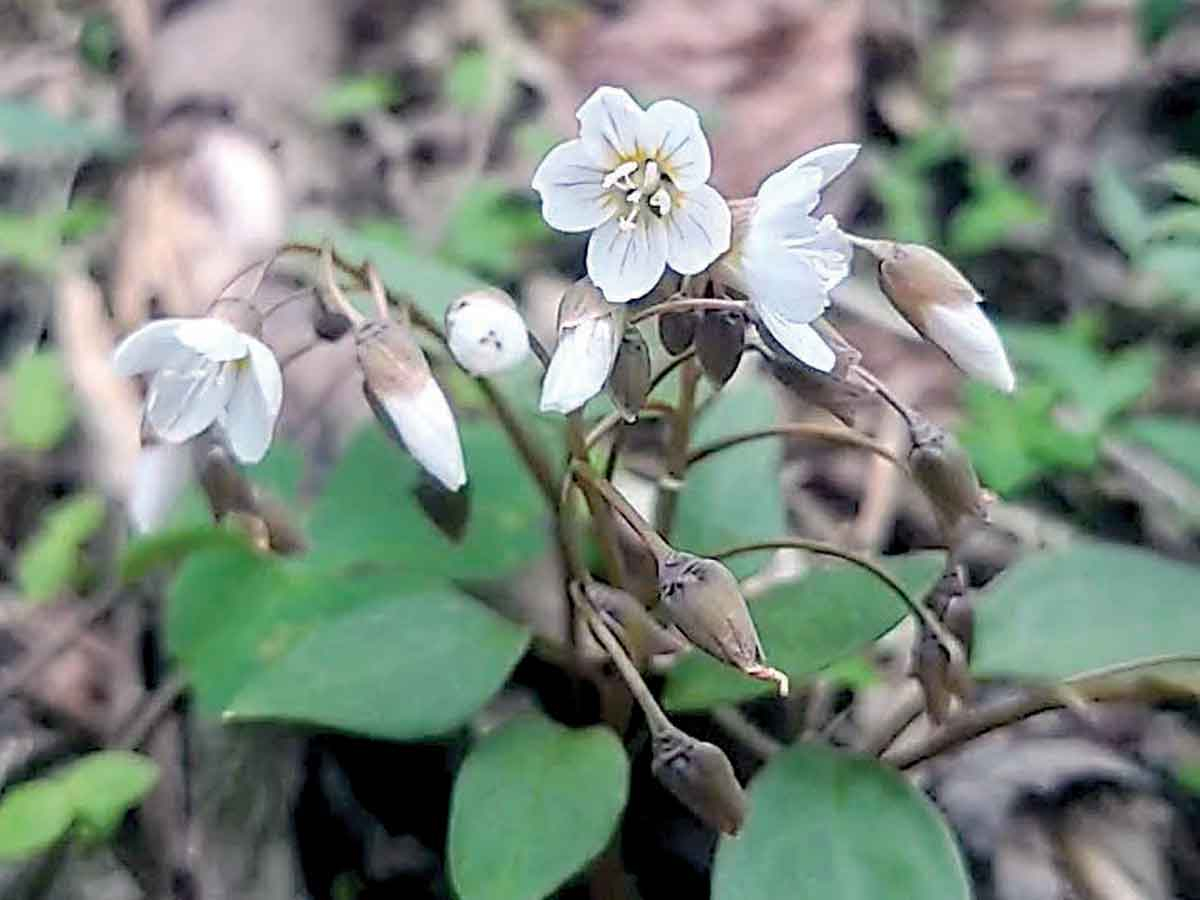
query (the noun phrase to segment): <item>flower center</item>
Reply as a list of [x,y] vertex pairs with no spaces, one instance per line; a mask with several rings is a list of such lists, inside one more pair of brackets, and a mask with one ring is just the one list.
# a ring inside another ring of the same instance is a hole
[[613,193],[621,211],[617,226],[622,230],[634,230],[638,217],[645,209],[661,218],[668,215],[675,202],[676,188],[654,159],[640,160],[625,160],[603,178],[602,186]]

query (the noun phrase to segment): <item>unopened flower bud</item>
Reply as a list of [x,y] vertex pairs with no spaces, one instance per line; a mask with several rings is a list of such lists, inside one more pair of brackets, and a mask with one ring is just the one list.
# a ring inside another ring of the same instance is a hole
[[687,644],[677,633],[662,626],[655,620],[637,598],[625,591],[590,580],[584,588],[590,603],[617,632],[635,664],[641,669],[654,656],[675,654],[687,648]]
[[912,476],[931,502],[948,546],[956,542],[960,526],[970,520],[986,520],[988,497],[982,489],[968,455],[952,434],[927,420],[919,419],[912,426],[913,445],[908,460]]
[[374,320],[365,323],[355,334],[359,365],[364,378],[363,385],[364,394],[374,414],[387,433],[400,442],[424,469],[451,491],[458,490],[466,481],[466,471],[456,423],[447,399],[432,374],[423,353],[408,329],[389,321]]
[[953,565],[943,573],[926,598],[926,605],[942,622],[951,635],[961,644],[966,660],[970,659],[973,644],[974,630],[974,619],[973,604],[969,595],[965,570],[961,565]]
[[134,528],[140,534],[152,533],[165,525],[175,511],[177,502],[193,478],[193,464],[190,445],[165,442],[144,443],[136,460],[127,503],[129,517]]
[[610,304],[590,280],[585,277],[572,285],[564,294],[558,310],[558,341],[543,381],[540,403],[540,410],[568,413],[578,409],[602,390],[614,363],[621,341],[627,308],[620,304]]
[[457,362],[472,375],[487,376],[508,370],[521,363],[530,352],[527,328],[512,299],[505,293],[496,289],[486,289],[471,292],[456,299],[445,312],[445,328],[448,346]]
[[200,484],[207,498],[215,521],[223,522],[231,516],[248,516],[264,525],[268,534],[267,548],[284,556],[304,551],[309,545],[286,507],[263,494],[250,483],[242,471],[222,447],[214,447],[206,458],[200,472]]
[[676,551],[661,559],[658,567],[659,597],[670,619],[691,643],[723,662],[754,678],[774,683],[782,697],[788,693],[788,680],[785,674],[766,665],[760,639],[736,579],[724,565],[715,560]]
[[638,329],[633,326],[626,328],[607,382],[608,391],[619,412],[628,423],[636,420],[649,392],[652,376],[649,350]]
[[253,513],[240,511],[233,511],[222,520],[226,528],[245,535],[254,549],[262,553],[270,552],[271,547],[270,534],[269,529],[265,521]]
[[658,316],[658,333],[664,349],[673,356],[681,355],[691,346],[695,338],[699,322],[699,315],[693,311],[663,313]]
[[833,373],[825,373],[791,360],[790,356],[780,355],[770,362],[770,371],[781,384],[803,401],[826,410],[849,427],[854,427],[858,410],[872,394],[870,388],[839,376],[836,367]]
[[422,509],[430,520],[447,538],[456,543],[461,542],[466,533],[470,512],[470,492],[469,487],[455,491],[450,491],[444,488],[441,483],[430,477],[422,480],[414,489],[413,493]]
[[921,687],[925,700],[926,711],[930,719],[935,725],[943,723],[949,712],[953,695],[949,685],[949,656],[933,632],[922,626],[912,653],[912,672]]
[[741,313],[722,310],[710,310],[705,312],[698,326],[695,339],[697,356],[705,373],[718,388],[727,383],[736,370],[741,359],[745,344],[745,317]]
[[1011,392],[1015,386],[1015,378],[998,333],[979,307],[982,298],[964,275],[939,253],[925,246],[887,241],[862,240],[858,242],[880,260],[879,281],[881,289],[894,306],[919,333],[942,350],[963,371],[992,385],[1002,391]]
[[725,834],[736,835],[743,825],[747,812],[746,796],[726,755],[713,744],[697,740],[676,728],[672,727],[654,734],[651,772],[682,804],[707,825]]

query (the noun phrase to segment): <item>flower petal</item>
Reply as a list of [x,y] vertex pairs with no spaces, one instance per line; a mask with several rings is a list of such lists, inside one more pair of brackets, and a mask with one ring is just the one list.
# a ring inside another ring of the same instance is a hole
[[791,322],[806,323],[820,315],[830,302],[825,285],[812,263],[812,259],[803,252],[787,246],[787,232],[755,218],[743,244],[740,265],[747,292],[757,308],[771,311],[773,315]]
[[587,274],[610,303],[622,303],[646,295],[657,285],[665,270],[667,255],[667,233],[663,221],[650,211],[645,210],[633,229],[622,229],[617,219],[610,219],[594,231],[589,241],[587,253]]
[[180,355],[180,351],[191,352],[181,341],[178,333],[181,325],[189,320],[177,318],[167,318],[151,322],[139,328],[122,340],[113,353],[113,365],[118,374],[130,376],[164,368]]
[[928,339],[942,349],[961,370],[1009,394],[1015,389],[1015,378],[998,333],[976,303],[968,301],[964,302],[929,304],[924,311],[922,331]]
[[848,277],[851,265],[852,249],[849,241],[832,215],[826,215],[818,222],[807,216],[782,233],[782,243],[788,252],[803,257],[820,280],[823,290],[830,291]]
[[466,483],[467,478],[461,445],[455,418],[447,400],[436,380],[431,377],[412,395],[397,391],[382,395],[368,394],[368,398],[382,409],[407,449],[420,465],[449,490],[456,491]]
[[152,379],[147,399],[146,418],[152,430],[163,440],[178,443],[188,440],[201,432],[215,421],[227,405],[234,386],[233,367],[211,361],[189,370],[161,370]]
[[278,414],[282,406],[283,380],[281,368],[273,352],[263,343],[253,338],[246,338],[249,353],[251,369],[265,400],[267,409],[273,420]]
[[126,506],[133,528],[142,535],[159,529],[168,521],[175,510],[177,501],[193,478],[191,448],[188,444],[157,443],[142,446],[136,462]]
[[823,372],[831,372],[836,362],[836,355],[810,324],[789,321],[777,315],[768,308],[755,307],[761,322],[767,329],[770,335],[792,356],[809,366]]
[[646,114],[625,90],[603,85],[595,91],[582,105],[576,113],[580,124],[580,137],[587,152],[594,162],[609,171],[625,159],[634,157],[638,148],[638,138]]
[[792,165],[799,167],[814,167],[821,170],[822,176],[818,189],[822,189],[834,179],[845,171],[858,155],[862,145],[854,143],[837,143],[823,146],[810,151],[797,159]]
[[620,316],[606,316],[598,318],[587,319],[563,330],[543,381],[540,403],[541,411],[553,411],[566,414],[578,409],[603,389],[612,367],[620,344]]
[[714,188],[702,183],[699,187],[679,196],[676,204],[663,220],[667,233],[667,264],[681,274],[696,274],[707,268],[730,247],[731,233],[731,213],[723,197]]
[[699,117],[694,109],[676,100],[669,99],[656,102],[646,110],[644,123],[638,139],[641,150],[657,161],[664,172],[681,191],[691,191],[707,182],[711,174],[712,163],[710,147],[701,127]]
[[550,226],[561,231],[572,232],[591,230],[616,213],[617,208],[613,201],[614,196],[602,183],[607,171],[594,162],[584,147],[583,140],[576,139],[558,145],[543,159],[533,176],[532,186],[541,196],[543,217]]
[[821,170],[815,167],[799,166],[794,162],[788,166],[768,176],[762,183],[757,193],[757,203],[754,215],[755,219],[796,218],[809,216],[820,201]]
[[213,361],[224,362],[240,359],[247,355],[247,337],[227,322],[212,318],[181,319],[176,333],[179,341],[190,349]]
[[218,418],[219,423],[224,431],[232,455],[244,464],[253,464],[262,460],[270,446],[274,431],[276,417],[269,410],[266,397],[252,369],[247,367],[239,370],[235,380],[235,384],[227,406]]

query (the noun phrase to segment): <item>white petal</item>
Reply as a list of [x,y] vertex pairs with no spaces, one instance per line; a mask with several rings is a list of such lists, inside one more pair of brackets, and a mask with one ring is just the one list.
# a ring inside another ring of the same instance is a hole
[[274,431],[275,417],[268,408],[266,398],[252,369],[244,366],[238,372],[233,390],[227,406],[218,419],[224,431],[232,454],[243,464],[253,464],[262,460],[270,446]]
[[779,223],[763,222],[756,215],[742,248],[741,271],[748,294],[756,306],[782,319],[800,323],[810,322],[822,313],[829,303],[827,291],[810,258],[805,253],[787,246],[787,232],[777,227]]
[[447,342],[454,357],[463,368],[475,375],[492,375],[509,369],[519,364],[529,353],[528,332],[524,321],[517,310],[502,302],[481,294],[470,298],[447,314],[446,322]]
[[643,209],[634,229],[620,229],[617,218],[611,219],[594,231],[589,241],[587,253],[587,274],[610,303],[622,303],[647,295],[657,284],[665,271],[667,255],[667,237],[665,224],[653,213]]
[[550,226],[561,231],[572,232],[591,230],[617,212],[617,206],[612,202],[614,195],[602,185],[606,170],[593,161],[585,149],[582,141],[577,139],[557,145],[541,162],[533,176],[532,186],[541,196],[543,217]]
[[248,338],[227,322],[212,318],[181,319],[176,333],[179,341],[187,347],[209,359],[218,362],[225,362],[240,359],[247,355],[247,342]]
[[682,274],[695,274],[704,270],[729,248],[731,235],[731,214],[725,201],[717,191],[708,185],[701,185],[697,188],[680,196],[668,215],[662,219],[667,232],[667,262],[671,268]]
[[467,480],[461,444],[453,413],[445,396],[436,380],[429,378],[423,387],[414,394],[406,395],[399,392],[378,396],[379,401],[392,421],[405,446],[421,466],[451,491],[457,491]]
[[822,176],[818,189],[823,188],[848,168],[857,156],[861,148],[857,143],[838,143],[823,146],[815,149],[798,158],[792,165],[799,167],[815,167],[821,170]]
[[757,311],[761,322],[768,330],[770,334],[792,356],[811,367],[824,372],[831,372],[836,362],[836,355],[811,325],[803,323],[788,321],[769,310],[758,306]]
[[577,325],[563,329],[543,382],[540,403],[540,410],[569,413],[581,407],[603,389],[614,362],[619,345],[619,323],[614,315],[580,321]]
[[645,119],[639,138],[640,149],[658,162],[663,171],[681,191],[690,191],[706,183],[710,177],[712,164],[710,147],[701,127],[699,117],[694,109],[676,100],[662,100],[653,104],[646,110]]
[[943,303],[931,304],[925,310],[923,328],[926,337],[942,349],[958,367],[968,374],[992,385],[1009,394],[1015,389],[1015,378],[1000,338],[994,327],[974,302],[959,302],[952,305]]
[[247,337],[246,341],[251,369],[265,400],[267,410],[273,420],[278,414],[282,406],[283,378],[279,363],[274,354],[266,345],[256,339]]
[[161,370],[152,379],[147,399],[146,418],[153,431],[163,440],[178,443],[188,440],[201,432],[214,422],[227,405],[234,386],[234,371],[231,365],[208,362],[197,368],[183,371]]
[[799,166],[795,162],[774,173],[764,180],[757,193],[757,202],[754,218],[773,221],[778,216],[784,220],[808,217],[820,202],[821,170],[810,166]]
[[638,137],[641,131],[645,113],[625,90],[603,85],[595,91],[582,105],[576,113],[580,124],[580,137],[589,155],[595,163],[609,171],[625,159],[634,157],[638,149]]
[[167,523],[175,509],[177,501],[192,479],[193,473],[190,444],[159,443],[142,446],[136,461],[127,504],[128,513],[134,529],[139,533],[144,534],[157,530]]
[[118,345],[113,354],[113,365],[118,374],[129,376],[163,368],[180,356],[181,351],[191,352],[181,341],[178,334],[181,325],[189,320],[177,318],[168,318],[151,322],[141,327],[129,335]]
[[830,291],[849,276],[852,253],[851,244],[832,215],[826,215],[819,222],[807,217],[784,231],[780,236],[787,252],[802,257],[810,266],[820,281],[824,291]]

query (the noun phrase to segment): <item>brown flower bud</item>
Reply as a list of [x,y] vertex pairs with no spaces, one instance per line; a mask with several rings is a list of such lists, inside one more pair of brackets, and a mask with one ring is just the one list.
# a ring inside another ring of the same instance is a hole
[[621,641],[638,667],[642,669],[650,658],[660,655],[675,654],[687,648],[687,643],[675,632],[664,627],[653,618],[639,600],[629,593],[598,582],[590,581],[584,587],[589,602],[619,634]]
[[705,373],[718,389],[727,383],[738,367],[745,345],[745,317],[742,313],[723,310],[707,310],[698,326],[695,338],[697,356]]
[[933,724],[941,724],[946,718],[949,712],[953,695],[949,682],[949,656],[933,632],[923,626],[913,648],[911,667],[924,695],[926,711]]
[[261,518],[249,512],[239,511],[231,511],[223,520],[223,524],[231,530],[245,535],[253,548],[261,553],[268,553],[271,548],[269,527]]
[[636,420],[649,392],[652,375],[649,350],[638,329],[632,326],[625,329],[615,361],[608,377],[607,386],[611,398],[625,421],[632,422]]
[[432,477],[424,477],[413,491],[414,495],[422,509],[433,524],[450,540],[456,543],[461,542],[466,533],[470,512],[470,492],[469,485],[457,491],[449,491]]
[[911,428],[913,443],[908,460],[913,478],[930,500],[948,546],[954,546],[960,535],[960,527],[968,521],[987,519],[987,495],[982,489],[968,455],[952,434],[925,419],[914,420]]
[[697,740],[676,728],[672,727],[658,731],[653,738],[652,774],[687,808],[707,825],[725,834],[736,835],[743,825],[747,812],[747,798],[726,755],[713,744]]
[[824,373],[795,361],[788,356],[779,355],[770,362],[770,370],[775,378],[802,401],[826,410],[849,427],[854,427],[858,410],[873,393],[869,388],[831,373]]
[[663,313],[658,316],[658,334],[663,347],[670,355],[677,356],[683,354],[692,344],[695,338],[699,322],[699,315],[693,311]]
[[764,654],[757,631],[735,577],[724,565],[715,560],[675,551],[661,558],[658,565],[659,596],[669,618],[691,643],[721,661],[738,669],[749,676],[776,684],[780,696],[787,696],[788,680],[785,674],[766,665]]
[[247,517],[266,528],[267,548],[282,555],[290,555],[307,549],[308,544],[304,535],[294,523],[286,507],[269,497],[253,486],[223,448],[215,446],[207,456],[200,472],[200,484],[206,495],[214,518],[218,522]]

